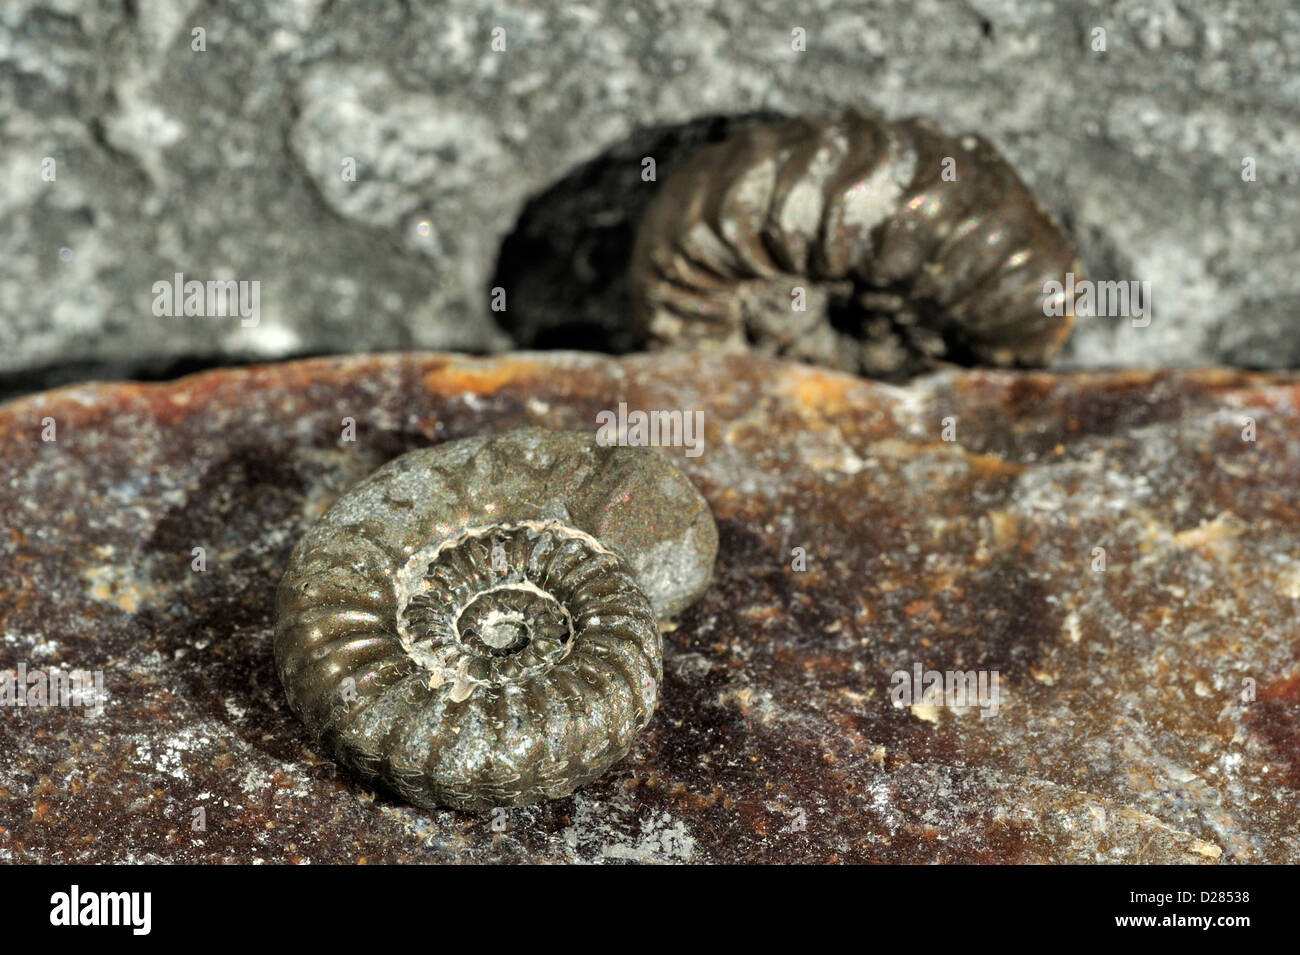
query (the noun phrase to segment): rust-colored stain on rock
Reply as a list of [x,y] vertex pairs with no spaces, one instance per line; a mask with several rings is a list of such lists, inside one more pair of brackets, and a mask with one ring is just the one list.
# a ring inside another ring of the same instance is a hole
[[[0,670],[101,672],[105,706],[0,706],[0,861],[393,861],[1300,862],[1300,697],[1295,648],[1300,644],[1300,390],[1295,376],[1214,371],[1095,374],[940,372],[903,388],[746,355],[642,355],[619,359],[570,352],[475,359],[443,355],[372,355],[211,372],[172,383],[84,385],[0,406],[0,629]],[[271,658],[272,595],[295,540],[346,487],[404,450],[525,424],[594,430],[598,411],[628,408],[704,412],[701,454],[663,448],[710,501],[722,538],[713,586],[667,628],[661,708],[626,760],[570,798],[495,815],[418,810],[366,791],[323,758],[287,706]],[[895,697],[917,670],[998,675],[997,707]],[[42,441],[43,418],[57,421],[57,441]]]

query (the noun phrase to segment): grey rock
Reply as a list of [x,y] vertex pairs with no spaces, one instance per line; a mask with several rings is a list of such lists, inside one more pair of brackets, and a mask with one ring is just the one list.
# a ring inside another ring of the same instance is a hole
[[[594,301],[615,311],[594,321],[571,272],[616,290],[620,281],[619,240],[644,204],[636,150],[649,134],[671,161],[677,128],[701,117],[828,112],[863,105],[891,115],[928,114],[946,131],[978,130],[991,139],[1076,237],[1092,278],[1150,281],[1156,312],[1148,328],[1117,319],[1083,319],[1059,366],[1239,364],[1276,367],[1300,364],[1297,306],[1300,301],[1300,13],[1289,3],[1069,3],[862,5],[836,2],[797,12],[775,0],[698,5],[687,0],[521,4],[495,13],[470,0],[432,5],[232,2],[216,8],[182,1],[98,6],[63,0],[12,0],[0,13],[0,375],[45,382],[62,365],[64,378],[167,370],[171,361],[225,362],[324,352],[416,348],[500,351],[511,341],[494,320],[489,291],[499,274],[508,277],[506,325],[526,343],[554,321],[555,300],[583,315],[562,344],[627,350],[618,296]],[[152,284],[180,272],[188,278],[261,281],[260,322],[244,328],[237,318],[155,317]],[[590,162],[591,181],[568,183],[562,220],[533,219],[533,232],[568,231],[544,260],[502,271],[497,260],[526,205]],[[806,53],[791,50],[792,29],[806,30]],[[1106,29],[1107,51],[1091,50],[1093,29]],[[191,50],[193,29],[206,30],[206,53]],[[43,158],[57,161],[57,180],[41,179]],[[1242,160],[1253,159],[1258,181],[1242,181]],[[345,158],[356,159],[356,182],[343,181]],[[493,29],[504,29],[505,51],[492,50]]]

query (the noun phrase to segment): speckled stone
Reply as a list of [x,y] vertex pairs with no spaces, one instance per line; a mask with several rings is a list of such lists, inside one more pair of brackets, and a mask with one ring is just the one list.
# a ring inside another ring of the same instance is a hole
[[[1300,377],[1213,371],[1074,375],[998,372],[938,373],[901,389],[806,366],[734,356],[665,355],[622,358],[536,352],[480,361],[437,355],[383,355],[214,372],[163,385],[95,385],[44,393],[0,407],[0,669],[103,671],[105,709],[0,706],[0,861],[434,861],[1300,862]],[[596,413],[627,408],[702,410],[703,453],[663,449],[708,499],[721,537],[713,586],[667,627],[661,707],[625,760],[571,798],[485,814],[420,810],[363,789],[324,758],[286,704],[270,647],[275,589],[295,539],[352,483],[404,450],[525,424],[594,430]],[[998,671],[998,712],[916,701],[896,706],[893,674],[921,669]],[[342,441],[343,418],[356,419],[356,441]],[[204,547],[206,571],[193,570],[194,547]]]

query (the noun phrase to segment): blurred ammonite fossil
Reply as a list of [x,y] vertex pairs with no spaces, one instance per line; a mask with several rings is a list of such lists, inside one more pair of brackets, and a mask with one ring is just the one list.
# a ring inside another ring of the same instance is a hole
[[728,140],[701,149],[673,174],[651,203],[637,233],[629,280],[637,319],[652,347],[744,347],[871,375],[908,374],[942,362],[1023,366],[1045,365],[1068,337],[1072,315],[1047,315],[1045,283],[1081,273],[1071,241],[992,146],[978,135],[949,136],[921,117],[893,121],[855,110],[833,120],[802,118],[744,127]]
[[600,775],[626,752],[653,714],[662,674],[662,643],[656,615],[670,615],[690,604],[709,584],[717,547],[717,530],[705,500],[661,453],[647,448],[599,446],[592,434],[523,428],[508,433],[463,439],[403,454],[346,492],[297,544],[278,592],[275,657],[290,705],[335,759],[363,778],[423,807],[483,808],[560,797]]

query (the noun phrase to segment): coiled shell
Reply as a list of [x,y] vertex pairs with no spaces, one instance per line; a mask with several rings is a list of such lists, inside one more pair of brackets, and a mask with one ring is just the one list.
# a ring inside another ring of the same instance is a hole
[[[942,360],[967,364],[1041,366],[1057,352],[1068,335],[1073,317],[1045,315],[1045,282],[1081,272],[1070,238],[990,144],[977,135],[949,136],[921,117],[890,121],[856,110],[834,120],[802,118],[746,127],[725,142],[704,148],[673,174],[648,209],[637,236],[630,276],[638,322],[653,347],[746,347],[869,374],[916,371]],[[805,289],[804,311],[797,310],[795,288]]]
[[653,714],[662,673],[662,643],[656,616],[686,607],[708,584],[717,547],[717,531],[703,498],[661,453],[645,448],[601,447],[590,434],[529,429],[461,440],[404,454],[347,491],[298,543],[278,592],[275,657],[291,707],[336,759],[361,777],[423,807],[485,808],[559,797],[596,778],[625,754]]

